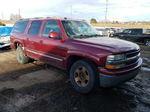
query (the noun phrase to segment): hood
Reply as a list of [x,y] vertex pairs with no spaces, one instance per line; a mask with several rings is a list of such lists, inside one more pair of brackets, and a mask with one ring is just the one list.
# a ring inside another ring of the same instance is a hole
[[121,52],[125,52],[133,50],[139,50],[139,46],[138,45],[131,42],[119,39],[115,39],[107,37],[93,37],[89,38],[75,39],[73,39],[79,42],[74,42],[74,43],[87,46],[98,48],[103,49],[109,51],[113,53]]

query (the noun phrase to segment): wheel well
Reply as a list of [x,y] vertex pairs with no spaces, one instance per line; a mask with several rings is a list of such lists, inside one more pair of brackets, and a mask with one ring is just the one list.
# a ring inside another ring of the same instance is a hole
[[82,60],[83,59],[91,62],[95,65],[97,66],[97,64],[93,61],[87,58],[80,56],[72,55],[74,56],[70,56],[68,59],[67,66],[67,70],[69,70],[73,63],[74,63],[79,60]]
[[19,42],[15,42],[14,47],[15,45],[15,49],[17,49],[17,45],[18,47],[20,43]]

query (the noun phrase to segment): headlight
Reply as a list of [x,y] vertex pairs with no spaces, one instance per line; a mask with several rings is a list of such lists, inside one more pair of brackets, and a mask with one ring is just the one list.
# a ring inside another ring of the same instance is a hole
[[107,56],[107,61],[111,61],[124,60],[125,59],[125,55],[124,54],[120,54],[118,55],[111,55]]
[[126,59],[126,55],[124,54],[119,54],[117,55],[111,55],[107,56],[106,64],[106,68],[109,69],[117,69],[122,68],[126,66],[127,65],[122,62]]

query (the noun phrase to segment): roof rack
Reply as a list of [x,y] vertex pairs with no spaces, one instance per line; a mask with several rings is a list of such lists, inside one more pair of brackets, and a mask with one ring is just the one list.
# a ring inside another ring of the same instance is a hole
[[36,19],[42,19],[51,18],[49,17],[35,17],[31,18],[23,18],[19,20],[23,20]]
[[86,21],[84,19],[80,19],[70,18],[64,17],[55,16],[51,17],[39,17],[27,18],[23,18],[19,20],[23,20],[36,19],[58,19],[71,20],[75,20]]

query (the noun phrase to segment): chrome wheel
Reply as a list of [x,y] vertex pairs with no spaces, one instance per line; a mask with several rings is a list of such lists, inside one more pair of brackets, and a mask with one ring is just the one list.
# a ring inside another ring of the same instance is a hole
[[74,75],[74,79],[78,86],[82,87],[86,87],[88,85],[89,81],[89,75],[88,70],[83,66],[78,67],[75,71]]
[[18,60],[21,61],[22,60],[24,55],[22,49],[19,49],[17,53]]
[[21,64],[23,64],[28,63],[30,58],[25,55],[21,46],[18,46],[16,52],[17,57],[17,61]]

